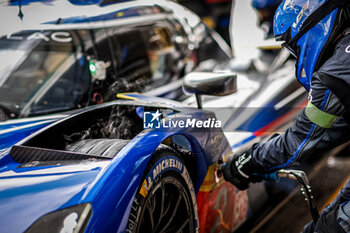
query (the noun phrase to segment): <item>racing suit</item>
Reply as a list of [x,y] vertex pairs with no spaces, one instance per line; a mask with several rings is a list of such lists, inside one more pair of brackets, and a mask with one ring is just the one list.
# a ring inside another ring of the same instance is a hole
[[[312,77],[308,100],[308,106],[300,113],[295,122],[284,134],[275,137],[264,143],[255,144],[251,151],[252,158],[249,165],[252,170],[263,173],[275,171],[289,166],[302,157],[306,157],[317,150],[323,149],[329,149],[348,141],[350,138],[350,75],[350,33],[344,33],[343,37],[337,41],[333,54],[313,75]],[[336,232],[350,232],[350,179],[338,196],[336,200],[323,211],[318,222],[307,226],[304,232],[335,232],[333,229],[339,229]]]

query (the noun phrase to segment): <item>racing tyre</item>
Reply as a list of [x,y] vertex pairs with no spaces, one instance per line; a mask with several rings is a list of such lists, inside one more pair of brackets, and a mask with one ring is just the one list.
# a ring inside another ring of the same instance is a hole
[[67,146],[66,150],[74,152],[77,152],[90,155],[95,155],[108,158],[112,158],[117,155],[117,154],[129,141],[130,140],[116,139],[84,139],[86,140],[81,140]]
[[133,202],[126,231],[128,233],[138,233],[145,232],[149,233],[172,232],[178,232],[191,233],[198,232],[198,216],[196,199],[194,187],[189,174],[183,162],[178,154],[174,150],[167,146],[161,145],[155,152],[145,171],[144,175]]

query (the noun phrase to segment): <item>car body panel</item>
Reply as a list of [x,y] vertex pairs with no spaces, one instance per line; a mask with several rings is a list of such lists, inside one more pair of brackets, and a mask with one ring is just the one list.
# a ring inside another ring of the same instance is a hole
[[28,136],[34,132],[58,120],[67,116],[63,114],[56,114],[58,115],[53,115],[41,117],[37,117],[15,120],[11,120],[4,122],[0,122],[0,152],[5,150],[9,148],[16,143],[22,139]]
[[[1,232],[24,232],[30,225],[44,214],[79,203],[89,202],[90,200],[83,197],[84,192],[96,178],[99,173],[107,164],[107,162],[97,162],[89,164],[81,164],[65,166],[43,167],[39,169],[18,168],[19,163],[13,163],[6,164],[6,169],[2,166],[0,178],[0,200],[1,212],[7,214],[1,214],[1,221],[2,227]],[[14,219],[22,219],[19,221],[14,221]]]

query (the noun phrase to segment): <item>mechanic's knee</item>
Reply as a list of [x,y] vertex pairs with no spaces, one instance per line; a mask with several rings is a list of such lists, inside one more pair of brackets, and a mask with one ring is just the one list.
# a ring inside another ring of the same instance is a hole
[[333,209],[327,213],[321,215],[315,226],[314,232],[321,233],[343,233],[350,232],[350,204],[349,202],[347,203],[339,204]]
[[343,229],[346,232],[350,232],[350,202],[348,202],[341,205],[340,206],[338,210],[337,216],[337,220],[339,224]]

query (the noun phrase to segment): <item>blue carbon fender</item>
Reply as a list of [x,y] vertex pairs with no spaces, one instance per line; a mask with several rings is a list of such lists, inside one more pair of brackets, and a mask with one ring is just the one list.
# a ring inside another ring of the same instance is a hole
[[195,188],[197,192],[206,174],[209,165],[206,157],[204,148],[209,135],[202,136],[197,138],[185,131],[159,131],[143,132],[135,138],[125,147],[124,147],[112,161],[111,164],[102,171],[99,176],[91,186],[92,188],[86,190],[87,200],[92,200],[93,212],[92,222],[90,222],[86,232],[92,232],[97,230],[103,232],[125,232],[126,227],[133,200],[147,165],[156,149],[165,139],[174,135],[180,134],[186,137],[191,144],[193,151],[197,156],[197,179]]

